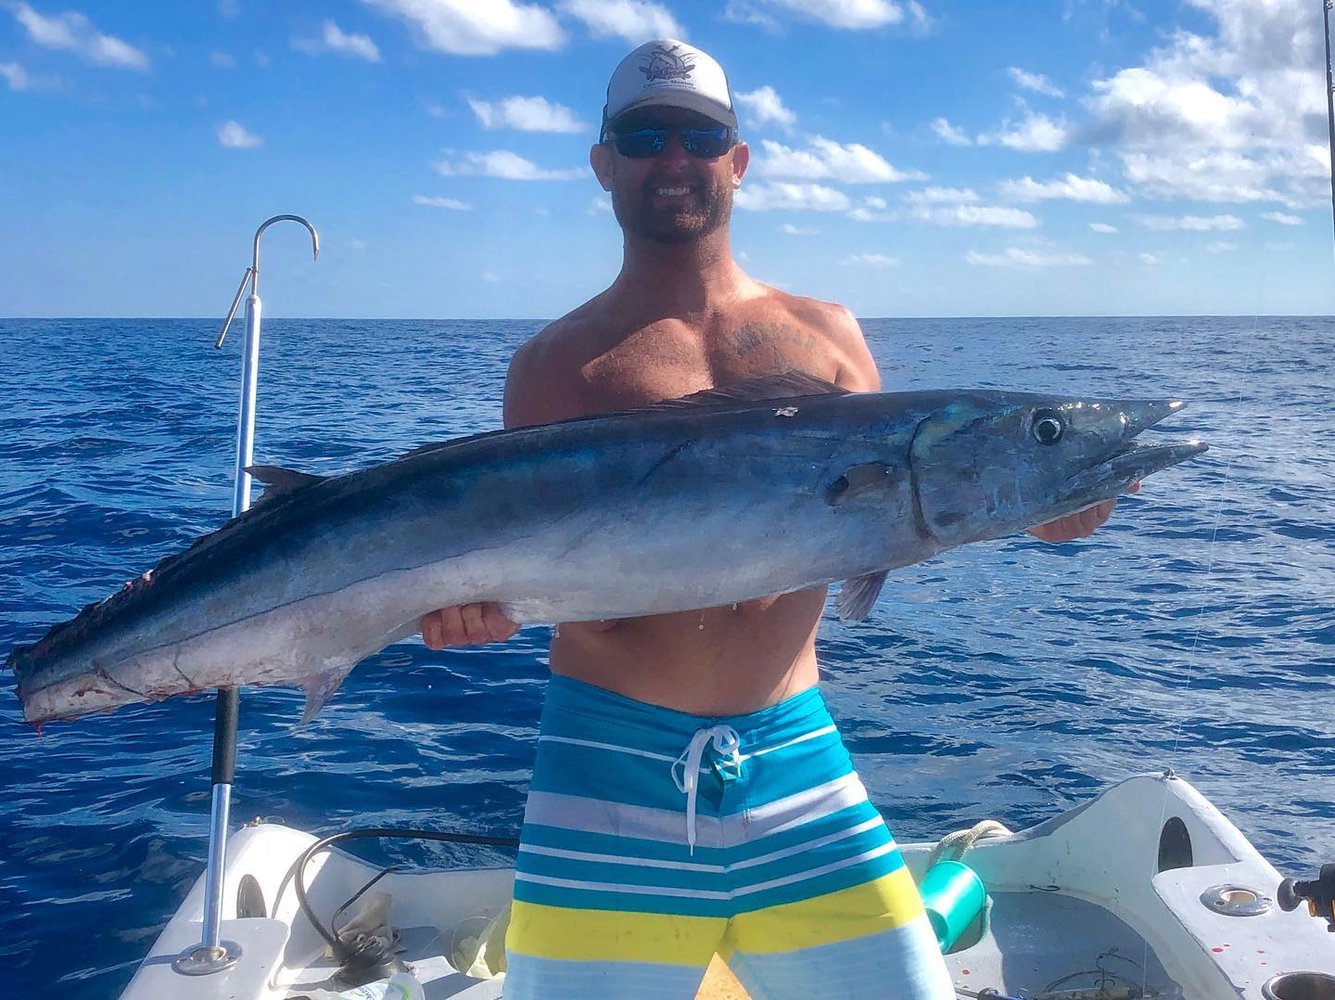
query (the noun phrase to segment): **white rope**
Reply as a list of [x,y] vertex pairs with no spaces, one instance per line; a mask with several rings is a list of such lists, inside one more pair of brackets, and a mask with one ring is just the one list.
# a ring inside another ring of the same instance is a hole
[[929,860],[928,868],[944,858],[957,861],[981,839],[1013,835],[1013,831],[1000,822],[993,820],[984,820],[967,829],[953,832],[943,837],[933,850]]

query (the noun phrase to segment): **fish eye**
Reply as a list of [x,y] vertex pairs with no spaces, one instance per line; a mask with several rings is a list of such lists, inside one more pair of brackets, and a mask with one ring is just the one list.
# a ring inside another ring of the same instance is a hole
[[1050,409],[1040,409],[1034,414],[1031,426],[1034,438],[1041,444],[1048,445],[1061,441],[1066,425],[1060,414]]

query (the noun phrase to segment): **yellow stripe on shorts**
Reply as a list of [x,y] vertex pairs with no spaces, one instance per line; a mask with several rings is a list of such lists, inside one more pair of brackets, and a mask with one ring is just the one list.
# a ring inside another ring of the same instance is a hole
[[903,867],[869,882],[810,899],[734,915],[719,952],[725,959],[735,951],[752,954],[779,954],[851,940],[902,927],[926,916],[913,879],[907,867]]
[[538,958],[594,962],[638,962],[675,964],[705,967],[718,947],[727,925],[726,918],[655,914],[602,910],[570,909],[515,900],[507,934],[507,949]]

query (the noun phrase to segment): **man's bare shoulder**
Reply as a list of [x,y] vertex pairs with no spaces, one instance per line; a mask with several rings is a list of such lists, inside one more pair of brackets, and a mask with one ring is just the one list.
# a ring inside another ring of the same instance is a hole
[[599,325],[602,312],[600,296],[586,302],[563,316],[549,323],[520,347],[513,358],[525,364],[545,358],[557,352],[568,352],[579,347]]
[[799,295],[757,283],[757,292],[751,298],[730,338],[740,355],[772,353],[771,365],[787,363],[824,376],[848,388],[859,391],[879,389],[879,377],[857,320],[848,308],[839,304]]
[[763,286],[764,296],[777,308],[788,314],[797,323],[806,329],[823,334],[838,341],[861,340],[861,331],[851,310],[840,304],[798,295],[768,286]]
[[510,362],[505,385],[505,424],[511,427],[545,423],[582,415],[584,408],[580,401],[582,368],[597,353],[604,333],[606,311],[599,295],[546,326],[517,349]]

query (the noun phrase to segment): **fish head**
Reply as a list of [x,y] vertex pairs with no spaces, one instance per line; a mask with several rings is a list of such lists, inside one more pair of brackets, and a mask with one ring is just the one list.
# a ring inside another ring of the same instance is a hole
[[956,398],[924,417],[913,439],[911,460],[920,525],[942,548],[1005,535],[1082,510],[1124,492],[1134,481],[1205,451],[1206,445],[1197,441],[1144,445],[1134,440],[1141,432],[1186,405],[1178,400],[1081,400],[1017,394],[979,392]]

